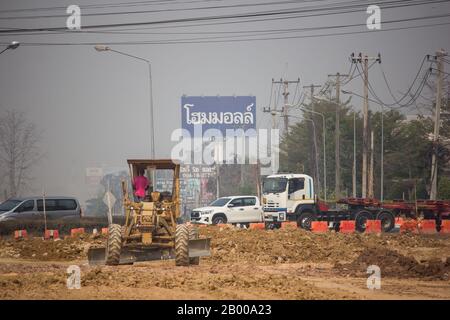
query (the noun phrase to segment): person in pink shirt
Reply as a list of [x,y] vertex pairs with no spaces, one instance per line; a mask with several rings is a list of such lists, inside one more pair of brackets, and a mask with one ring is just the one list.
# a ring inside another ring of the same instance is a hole
[[138,203],[139,202],[145,199],[146,191],[149,187],[149,181],[144,175],[143,169],[139,169],[138,174],[138,176],[134,177],[132,184],[133,186],[135,199]]

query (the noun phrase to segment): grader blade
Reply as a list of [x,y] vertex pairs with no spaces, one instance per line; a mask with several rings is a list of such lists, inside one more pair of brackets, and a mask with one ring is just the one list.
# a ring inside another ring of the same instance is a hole
[[[96,248],[90,248],[87,253],[89,266],[90,265],[105,265],[106,259],[106,248],[104,247],[100,247]],[[132,264],[137,261],[136,257],[134,253],[124,248],[121,251],[120,260],[119,264],[123,265],[126,264]]]
[[190,239],[188,243],[189,249],[189,256],[190,258],[199,257],[210,256],[210,238],[202,239],[204,238],[200,239]]
[[[119,265],[124,265],[131,264],[138,262],[174,259],[175,257],[174,249],[166,249],[147,247],[122,247],[120,255],[120,260]],[[205,239],[192,239],[188,241],[189,251],[189,258],[210,256],[210,238]],[[106,247],[98,247],[96,248],[90,248],[87,253],[89,265],[93,266],[98,265],[105,265],[106,259]]]

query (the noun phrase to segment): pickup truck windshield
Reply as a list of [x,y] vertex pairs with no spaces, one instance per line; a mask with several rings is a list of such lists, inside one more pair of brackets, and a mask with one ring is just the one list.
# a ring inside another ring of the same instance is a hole
[[266,178],[263,183],[263,192],[264,194],[273,193],[277,193],[284,192],[286,189],[288,179],[286,178]]
[[8,200],[0,204],[0,211],[9,211],[16,207],[22,201],[16,200]]
[[220,198],[216,200],[209,205],[209,206],[220,207],[224,206],[226,204],[230,201],[230,198]]

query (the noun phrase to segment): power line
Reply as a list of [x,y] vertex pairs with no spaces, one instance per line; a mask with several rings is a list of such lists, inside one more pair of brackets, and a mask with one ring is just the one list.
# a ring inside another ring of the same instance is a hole
[[[361,75],[359,72],[356,76],[354,75],[356,71],[356,66],[353,70],[353,71],[350,75],[348,80],[341,85],[343,86],[349,83],[353,80],[361,76]],[[370,70],[376,62],[377,61],[373,61],[368,67],[368,70]]]
[[[410,100],[403,104],[399,104],[398,108],[393,106],[399,103],[394,103],[390,104],[383,102],[378,96],[372,86],[370,81],[366,81],[368,82],[368,87],[369,91],[376,100],[382,105],[386,107],[388,107],[392,109],[398,109],[408,107],[412,105],[418,98],[424,87],[427,79],[431,71],[427,70],[424,76],[415,93],[411,96],[410,95]],[[360,74],[361,72],[358,66],[357,65],[357,69]]]
[[[230,19],[274,16],[317,11],[328,11],[336,9],[340,10],[344,8],[360,8],[365,6],[363,5],[352,5],[348,6],[342,6],[329,8],[311,9],[301,9],[291,10],[293,9],[278,11],[265,11],[253,13],[249,13],[226,15],[199,17],[184,18],[164,20],[141,22],[115,23],[115,24],[88,25],[83,27],[85,29],[93,29],[110,28],[130,26],[155,25],[185,22],[205,21],[216,20]],[[41,31],[67,31],[66,27],[44,27],[42,28],[4,28],[0,33],[20,33],[34,31],[36,32]],[[426,1],[422,1],[406,4],[399,4],[404,1],[393,1],[385,2],[382,4],[393,3],[385,8],[396,8],[413,6],[427,4],[449,2],[450,0],[430,0]],[[320,14],[321,15],[340,14],[343,12],[331,12]]]
[[[264,34],[278,34],[294,32],[314,31],[321,30],[345,28],[366,26],[366,24],[346,24],[344,25],[321,26],[317,27],[294,28],[280,29],[275,29],[230,31],[220,31],[186,32],[142,32],[138,33],[132,32],[108,31],[85,31],[61,32],[70,34],[79,35],[79,33],[94,34],[120,34],[145,35],[149,34],[162,35],[173,35],[196,34],[230,34],[251,33],[255,33],[259,35]],[[385,24],[389,24],[422,20],[450,17],[450,12],[445,14],[416,17],[392,20],[383,22]],[[11,34],[0,34],[0,36],[11,36]],[[46,33],[53,35],[58,35],[62,33]],[[32,34],[36,33],[27,33],[27,35]],[[44,33],[40,33],[36,35],[41,35]],[[347,74],[351,74],[350,70]],[[20,33],[15,35],[21,35]],[[352,80],[351,78],[348,82]],[[351,71],[352,66],[350,68]]]
[[[361,34],[374,33],[374,31],[368,30],[356,31],[307,35],[295,36],[277,37],[255,38],[237,39],[215,40],[214,39],[193,41],[188,39],[163,40],[145,41],[121,41],[113,42],[109,41],[99,42],[100,41],[92,42],[49,42],[21,42],[21,46],[90,46],[99,44],[118,45],[156,45],[179,44],[195,44],[218,43],[248,42],[255,41],[282,40],[292,39],[313,38]],[[444,23],[438,23],[403,27],[387,28],[375,31],[378,32],[383,32],[403,30],[450,25],[449,21]],[[8,42],[1,42],[0,45],[8,45]]]
[[[201,10],[233,9],[237,8],[254,7],[261,6],[294,4],[298,4],[299,1],[291,0],[286,1],[265,2],[261,3],[238,4],[228,5],[206,6],[200,7],[178,8],[148,10],[130,11],[102,12],[87,13],[83,13],[83,17],[96,16],[106,16],[121,15],[144,14],[152,13],[171,12],[196,11]],[[40,15],[22,16],[18,16],[0,17],[0,20],[28,19],[58,18],[66,18],[68,14],[62,14],[58,15]],[[356,3],[359,1],[350,1],[347,3]],[[310,2],[315,0],[310,0],[308,1],[300,1],[302,2]],[[80,7],[84,9],[84,5]],[[101,8],[100,6],[95,8]]]
[[421,63],[418,71],[413,81],[403,96],[398,101],[397,99],[394,95],[392,91],[390,86],[383,68],[381,64],[380,65],[380,69],[384,80],[390,94],[394,101],[393,105],[398,104],[408,96],[411,91],[421,72],[427,56],[424,56]]
[[[180,4],[200,3],[207,2],[220,2],[224,0],[196,0],[180,2],[176,0],[155,0],[153,1],[142,1],[128,2],[116,3],[92,4],[88,4],[82,5],[83,10],[86,9],[94,9],[114,7],[122,7],[145,6],[173,5]],[[53,11],[58,10],[64,10],[68,7],[64,6],[55,6],[51,7],[31,8],[16,9],[0,10],[0,14],[4,13],[25,12]]]

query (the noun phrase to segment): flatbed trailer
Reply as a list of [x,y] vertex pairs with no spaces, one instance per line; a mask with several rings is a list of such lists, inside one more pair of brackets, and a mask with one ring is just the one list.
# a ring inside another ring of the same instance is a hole
[[450,200],[420,200],[412,201],[396,200],[383,202],[374,198],[343,198],[337,201],[336,209],[330,209],[327,203],[320,200],[314,190],[314,185],[312,177],[305,174],[289,173],[281,173],[268,176],[264,179],[262,200],[265,226],[271,228],[280,227],[282,222],[296,222],[298,227],[310,230],[313,221],[327,221],[330,228],[338,229],[342,221],[351,220],[355,221],[355,230],[365,232],[367,220],[380,220],[382,231],[389,232],[395,227],[395,221],[397,217],[432,219],[436,221],[437,231],[440,231],[441,221],[445,219],[450,219]]
[[[385,202],[370,198],[344,198],[337,201],[344,208],[330,209],[328,205],[320,200],[316,200],[314,204],[310,204],[307,206],[299,206],[295,213],[291,214],[286,214],[286,221],[296,221],[298,226],[305,229],[310,230],[312,221],[327,221],[330,227],[338,231],[341,221],[355,221],[355,229],[360,232],[364,232],[366,227],[367,220],[381,220],[381,228],[383,232],[388,232],[395,228],[395,219],[401,217],[415,219],[421,218],[435,220],[437,231],[440,231],[441,221],[443,220],[450,219],[450,200],[418,200],[414,202],[410,202],[402,200],[396,200]],[[280,227],[282,220],[274,220],[265,222],[268,228]]]
[[354,220],[356,230],[361,232],[365,231],[366,220],[380,220],[381,224],[382,230],[386,232],[391,231],[395,225],[395,218],[402,217],[416,219],[421,218],[435,220],[438,232],[440,229],[441,221],[445,219],[450,219],[450,200],[418,200],[414,202],[410,202],[403,200],[395,200],[387,202],[382,202],[376,199],[368,198],[344,198],[337,201],[337,204],[346,205],[346,209],[328,209],[328,207],[319,201],[317,206],[315,206],[315,216],[318,221],[326,221],[331,222],[332,227],[338,228],[340,222],[344,220]]

